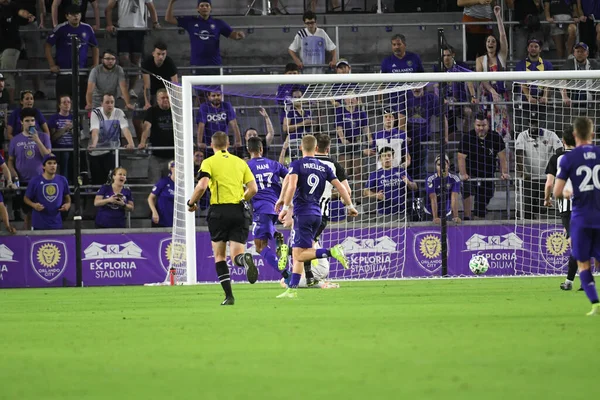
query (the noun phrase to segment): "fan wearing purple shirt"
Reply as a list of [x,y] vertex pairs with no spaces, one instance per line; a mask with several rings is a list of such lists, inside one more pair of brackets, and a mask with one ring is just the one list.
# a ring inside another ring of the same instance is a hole
[[147,201],[152,214],[152,227],[173,227],[173,221],[176,170],[174,161],[169,161],[168,166],[170,171],[168,176],[163,177],[156,183],[148,197]]
[[[415,179],[424,179],[426,174],[426,164],[428,148],[427,144],[421,144],[421,142],[429,140],[432,134],[431,129],[431,120],[432,116],[440,117],[440,110],[438,97],[434,94],[430,92],[426,92],[423,88],[411,90],[407,92],[406,111],[408,141],[409,139],[408,151],[411,156],[411,163],[408,169],[408,173]],[[446,117],[444,114],[444,135],[446,142],[448,139],[448,126]]]
[[[374,133],[372,143],[370,149],[365,150],[365,155],[377,155],[380,150],[385,147],[393,148],[394,152],[393,167],[400,166],[406,169],[411,163],[411,158],[408,149],[407,133],[394,126],[396,125],[395,113],[390,109],[383,109],[383,130]],[[382,166],[378,163],[378,169]]]
[[[248,140],[247,149],[251,157],[248,163],[257,183],[258,192],[251,200],[254,211],[252,229],[256,250],[274,270],[281,273],[284,278],[288,278],[289,274],[285,268],[287,261],[289,249],[283,242],[283,235],[275,230],[275,225],[277,221],[277,214],[275,210],[275,205],[280,196],[282,187],[282,181],[288,173],[288,169],[276,161],[264,158],[262,142],[258,137],[253,137]],[[276,240],[276,252],[269,246],[269,240]]]
[[126,224],[126,212],[132,212],[134,208],[133,197],[130,189],[125,186],[127,171],[125,168],[119,167],[113,170],[110,177],[110,181],[99,189],[94,200],[94,206],[98,208],[95,220],[95,224],[96,228],[125,228]]
[[[55,84],[55,93],[58,95],[67,94],[72,97],[72,49],[71,42],[73,36],[77,36],[80,40],[79,51],[79,68],[87,68],[88,50],[92,47],[92,66],[98,65],[99,61],[99,51],[97,42],[94,31],[90,25],[81,22],[82,16],[80,9],[78,5],[72,4],[66,8],[66,15],[67,21],[56,26],[53,31],[48,37],[45,44],[45,54],[51,73],[58,74]],[[80,104],[85,104],[85,96],[87,88],[87,74],[81,71],[79,76]],[[52,55],[52,47],[56,45],[56,50],[55,59]]]
[[[59,164],[60,174],[64,176],[69,180],[71,179],[71,154],[74,146],[73,137],[73,116],[71,112],[71,99],[69,95],[62,95],[59,99],[59,111],[49,117],[48,124],[51,134],[52,146],[55,150],[56,148],[65,149],[64,151],[57,152],[56,156]],[[69,149],[72,151],[65,150]]]
[[393,167],[394,151],[391,147],[384,147],[379,152],[379,156],[382,168],[370,174],[368,181],[363,192],[366,198],[376,199],[377,204],[378,218],[378,222],[383,223],[387,223],[404,219],[406,202],[406,190],[416,191],[418,188],[417,184],[412,181],[406,170],[400,167]]
[[338,191],[347,208],[349,216],[357,216],[358,212],[352,203],[351,197],[344,186],[337,178],[330,167],[315,158],[317,139],[311,135],[304,135],[301,146],[303,158],[292,162],[280,197],[275,206],[275,210],[279,212],[279,218],[282,222],[289,212],[293,199],[294,211],[294,225],[292,233],[292,248],[293,268],[289,288],[277,298],[297,298],[297,290],[304,267],[304,262],[315,259],[331,257],[335,258],[345,269],[349,268],[348,261],[340,244],[336,245],[329,249],[313,249],[313,241],[321,225],[322,213],[320,200],[326,188],[326,183],[330,182]]
[[[315,122],[309,109],[302,108],[305,102],[299,101],[294,101],[291,108],[287,111],[282,128],[284,135],[288,134],[285,141],[290,150],[290,157],[295,158],[299,155],[300,145],[300,141],[304,134],[310,134],[312,130],[312,126]],[[292,89],[292,99],[300,99],[303,95],[303,87],[297,86]]]
[[[405,36],[401,34],[396,34],[391,39],[392,54],[384,59],[381,64],[381,73],[406,73],[425,72],[419,55],[407,51],[406,40]],[[405,130],[405,116],[399,111],[404,100],[404,96],[397,94],[391,94],[388,99],[389,105],[398,110],[398,125],[400,129]]]
[[[10,222],[8,214],[7,209],[4,203],[2,192],[0,192],[0,219],[4,224],[8,232],[12,234],[16,233],[16,229],[10,225]],[[12,183],[11,173],[3,158],[0,153],[0,171],[4,176],[7,187],[11,189],[16,189],[16,186]]]
[[197,140],[198,148],[205,151],[207,156],[214,154],[213,150],[206,145],[210,145],[212,136],[217,132],[224,132],[228,135],[230,127],[233,134],[234,147],[237,154],[242,146],[241,135],[237,121],[235,109],[230,103],[222,100],[222,94],[219,92],[209,92],[207,101],[200,106],[196,116],[197,130]]
[[46,120],[38,108],[34,107],[35,100],[33,92],[29,90],[25,90],[20,92],[20,101],[21,107],[15,108],[8,117],[6,129],[7,137],[10,140],[16,135],[20,133],[23,129],[21,122],[21,113],[23,109],[28,108],[34,110],[36,123],[35,125],[36,131],[47,134],[49,138],[50,132]]
[[340,145],[338,149],[340,163],[348,173],[351,181],[359,180],[362,174],[362,159],[361,155],[363,144],[369,144],[371,140],[367,113],[360,108],[358,97],[349,97],[342,100],[343,106],[336,108],[336,131]]
[[235,31],[225,22],[211,16],[212,7],[211,0],[198,0],[197,6],[198,16],[187,16],[175,17],[173,11],[175,0],[170,0],[168,4],[165,17],[165,21],[184,29],[189,34],[191,51],[190,62],[192,66],[212,66],[218,68],[203,68],[193,70],[193,73],[199,75],[219,75],[222,62],[220,50],[220,36],[236,40],[241,40],[245,38],[245,34],[240,31]]
[[30,181],[27,187],[24,199],[25,204],[32,208],[32,228],[35,230],[51,230],[62,229],[63,225],[62,223],[61,212],[66,212],[70,209],[71,203],[70,193],[67,179],[57,173],[58,166],[55,154],[47,154],[43,160],[43,173]]
[[[25,108],[20,111],[21,118],[20,125],[22,126],[23,132],[13,137],[10,142],[8,164],[12,177],[16,182],[20,177],[20,185],[23,189],[31,180],[43,172],[42,162],[44,157],[51,152],[50,136],[36,130],[36,110],[29,108]],[[23,202],[24,190],[14,198],[13,207],[16,214],[20,208],[25,215],[25,230],[30,229],[31,208]]]
[[[592,120],[586,117],[577,117],[573,124],[576,147],[563,155],[559,162],[559,166],[553,191],[554,195],[557,199],[572,198],[570,231],[571,243],[571,254],[576,259],[580,273],[581,285],[592,305],[592,309],[587,315],[600,315],[600,304],[597,291],[590,267],[591,258],[600,259],[600,182],[598,178],[600,174],[600,147],[593,145],[594,127]],[[572,185],[568,189],[565,184],[570,179]]]
[[[283,84],[278,86],[276,97],[278,104],[282,106],[280,113],[280,123],[282,125],[287,113],[291,109],[291,105],[292,91],[299,85],[287,84]],[[285,65],[284,75],[296,75],[300,74],[300,70],[298,66],[294,63],[289,63]]]
[[[443,173],[441,170],[441,157],[437,156],[435,160],[436,169],[436,173],[429,175],[425,182],[426,196],[425,212],[433,219],[434,224],[441,224],[440,214],[447,217],[452,216],[452,221],[459,224],[461,221],[458,215],[458,206],[461,187],[460,179],[457,175],[449,173],[450,163],[448,156],[445,156],[445,165]],[[441,189],[442,181],[446,187],[446,205],[442,208],[441,199]]]

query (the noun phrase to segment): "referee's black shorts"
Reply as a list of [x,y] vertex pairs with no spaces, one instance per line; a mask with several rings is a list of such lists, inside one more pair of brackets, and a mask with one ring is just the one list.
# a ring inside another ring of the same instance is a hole
[[563,226],[565,228],[566,234],[566,235],[567,240],[570,236],[570,224],[571,212],[560,213]]
[[221,204],[210,206],[207,218],[208,226],[212,242],[221,242],[232,241],[245,244],[248,238],[250,225],[252,221],[252,215],[250,211],[246,209],[242,204]]

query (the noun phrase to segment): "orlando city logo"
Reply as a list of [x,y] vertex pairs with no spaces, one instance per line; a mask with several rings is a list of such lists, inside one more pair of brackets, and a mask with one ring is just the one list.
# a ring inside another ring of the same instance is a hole
[[415,235],[413,243],[413,253],[418,264],[421,268],[430,273],[433,273],[441,267],[441,239],[439,233],[434,231],[424,231],[426,232],[421,232]]
[[185,243],[181,242],[172,242],[172,238],[166,238],[161,240],[159,244],[159,257],[160,263],[163,269],[167,272],[171,266],[177,269],[185,267],[186,263],[186,247]]
[[66,245],[63,241],[55,240],[42,240],[32,244],[30,256],[31,258],[31,264],[34,271],[41,279],[49,283],[54,281],[60,277],[65,271],[67,264],[67,254]]

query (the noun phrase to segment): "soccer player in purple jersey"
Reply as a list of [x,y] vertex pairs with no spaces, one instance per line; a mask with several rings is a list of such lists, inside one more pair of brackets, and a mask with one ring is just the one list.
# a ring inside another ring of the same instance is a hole
[[[581,284],[588,298],[592,304],[592,309],[587,315],[591,316],[600,314],[600,304],[597,291],[590,267],[590,258],[600,259],[600,148],[592,144],[593,134],[593,123],[588,117],[577,117],[573,124],[576,148],[565,154],[560,160],[553,193],[557,199],[572,198],[571,224],[570,228],[572,255],[576,259],[580,273]],[[565,184],[569,178],[572,184],[572,188],[565,188]]]
[[[285,268],[289,250],[288,246],[283,243],[283,235],[275,230],[275,224],[277,220],[277,214],[275,210],[275,205],[280,196],[282,187],[281,182],[288,173],[288,169],[276,161],[262,157],[263,149],[261,138],[252,137],[248,140],[247,148],[251,158],[248,163],[257,183],[258,193],[251,199],[254,212],[252,228],[256,250],[265,260],[269,265],[282,274],[285,279],[289,276],[288,272]],[[276,239],[278,254],[269,247],[268,243],[272,239]]]
[[289,212],[293,196],[294,210],[294,227],[292,233],[292,243],[293,271],[289,288],[277,298],[297,298],[297,290],[304,267],[304,262],[320,258],[332,257],[339,261],[344,268],[349,268],[348,261],[340,244],[336,245],[330,249],[313,249],[313,241],[321,225],[322,213],[320,205],[320,200],[326,187],[326,182],[330,182],[338,191],[347,208],[349,216],[357,216],[358,212],[352,203],[351,198],[346,189],[338,179],[330,167],[315,158],[315,153],[317,141],[313,135],[305,135],[302,139],[302,158],[291,163],[287,180],[281,197],[274,206],[276,211],[281,210],[278,217],[282,222]]

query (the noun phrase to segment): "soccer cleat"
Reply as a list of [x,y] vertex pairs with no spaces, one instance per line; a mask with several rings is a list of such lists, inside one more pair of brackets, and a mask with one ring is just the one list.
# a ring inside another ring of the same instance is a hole
[[312,287],[318,284],[319,282],[318,280],[313,277],[306,279],[307,285],[307,287]]
[[336,245],[330,249],[331,255],[336,260],[341,263],[344,269],[348,269],[349,268],[349,264],[348,260],[343,251],[343,249],[340,244]]
[[572,290],[572,283],[570,282],[564,282],[560,284],[560,289],[563,290],[568,291]]
[[280,271],[284,270],[287,266],[288,262],[289,251],[289,247],[285,244],[282,244],[279,248],[279,252],[280,254],[278,262],[278,267]]
[[242,261],[243,261],[243,266],[245,267],[246,271],[247,279],[250,284],[254,284],[257,281],[259,273],[254,263],[253,256],[249,253],[244,253]]
[[234,305],[235,301],[236,300],[232,297],[226,297],[222,303],[221,304],[222,306],[229,305]]
[[287,298],[296,299],[297,297],[297,289],[294,289],[288,288],[286,291],[275,297],[278,298]]
[[593,316],[600,315],[600,303],[594,303],[596,304],[592,304],[592,310],[585,315],[589,316]]

